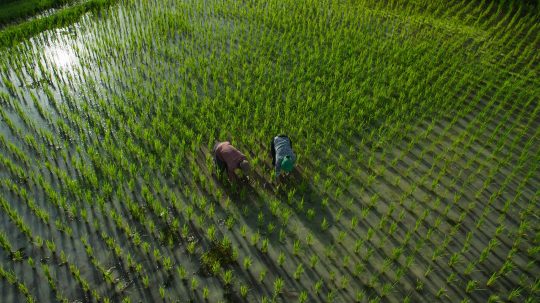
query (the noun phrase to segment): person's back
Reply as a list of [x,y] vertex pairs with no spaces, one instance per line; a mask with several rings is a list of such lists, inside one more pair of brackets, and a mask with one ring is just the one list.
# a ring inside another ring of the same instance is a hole
[[288,173],[292,170],[296,161],[296,156],[292,148],[292,142],[289,137],[283,135],[279,135],[273,138],[271,146],[271,151],[273,159],[273,165],[275,165],[276,177],[280,176],[282,170]]
[[245,172],[247,173],[249,169],[245,155],[232,146],[228,141],[217,143],[214,149],[214,155],[218,163],[222,162],[226,169],[228,174],[229,180],[232,181],[236,179],[235,169],[241,168]]

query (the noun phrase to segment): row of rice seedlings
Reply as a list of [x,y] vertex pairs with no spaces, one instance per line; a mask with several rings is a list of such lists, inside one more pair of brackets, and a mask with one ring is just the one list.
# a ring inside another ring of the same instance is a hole
[[[370,181],[374,179],[369,179],[368,182],[372,183]],[[371,164],[371,161],[368,163]]]
[[0,277],[8,282],[8,283],[12,285],[17,286],[17,290],[25,297],[26,301],[26,302],[30,303],[37,302],[37,299],[31,294],[29,289],[27,285],[23,282],[19,280],[14,272],[10,271],[6,271],[2,265],[0,265]]
[[[24,134],[22,130],[13,123],[11,119],[6,113],[2,111],[2,113],[6,123],[9,126],[16,138],[23,139],[28,147],[33,150],[42,157],[44,157],[48,154],[44,151],[46,145],[54,145],[56,141],[51,133],[44,129],[36,125],[36,123],[26,114],[24,109],[16,102],[14,107],[16,110],[19,118],[23,120],[28,130],[39,134],[39,138],[45,142],[38,145],[36,139],[30,134]],[[20,155],[21,153],[15,150],[14,151],[15,153],[20,160],[28,164],[28,159]],[[9,145],[4,146],[11,150],[15,149]]]
[[[391,160],[390,163],[391,167],[395,167],[404,157],[405,155],[409,154],[417,143],[420,138],[424,138],[428,137],[430,133],[433,129],[433,126],[436,120],[433,119],[424,132],[419,136],[412,136],[411,139],[404,150]],[[451,122],[447,124],[440,135],[426,148],[420,151],[420,158],[424,158],[428,152],[432,153],[434,148],[437,144],[441,143],[445,135],[458,120],[456,117],[462,116],[468,110],[465,110],[455,115]],[[417,164],[410,165],[408,170],[406,170],[404,175],[397,178],[394,182],[394,186],[399,186],[399,182],[404,179],[408,177],[413,168],[417,166]],[[478,103],[481,95],[477,95],[479,96],[471,102],[466,103],[468,109],[473,109],[472,105]],[[459,103],[464,102],[469,95],[468,91],[467,93],[463,93]],[[433,164],[430,170],[429,175],[431,175],[435,167]],[[373,155],[368,163],[368,167],[371,166]],[[402,197],[405,198],[406,196]]]
[[[11,208],[7,201],[3,198],[0,198],[0,202],[4,211],[8,214],[10,218],[13,222],[26,237],[31,244],[36,245],[37,248],[41,248],[43,244],[43,240],[38,236],[34,236],[29,226],[24,222],[20,216],[15,210]],[[64,252],[61,250],[59,255],[54,241],[46,240],[46,246],[52,255],[59,257],[61,262],[59,265],[68,264],[70,272],[81,287],[85,292],[90,292],[90,285],[87,280],[80,275],[80,272],[76,265],[69,262]],[[22,261],[23,256],[22,256],[20,251],[17,252],[13,261]],[[54,285],[54,284],[50,286],[53,290],[57,288]],[[32,263],[29,258],[29,264],[32,265]]]
[[[154,199],[154,194],[150,193],[149,189],[143,185],[142,189],[143,193],[142,195],[156,215],[157,216],[162,217],[166,210]],[[200,203],[196,203],[199,208],[211,218],[213,217],[213,206],[207,209],[205,199],[199,199]],[[216,231],[215,226],[211,225],[207,231],[207,236],[210,241],[216,241]],[[189,227],[185,224],[183,225],[181,233],[182,238],[187,239],[189,232]],[[186,249],[189,254],[195,253],[195,242],[189,242]],[[166,256],[163,262],[163,267],[168,271],[172,270],[172,265]],[[172,230],[179,230],[180,220],[174,219],[172,223]],[[193,209],[189,206],[185,209],[188,220],[192,217]],[[158,263],[161,258],[161,254],[154,248],[154,257]],[[208,296],[209,292],[207,287],[205,291],[203,288],[203,297]],[[165,187],[163,193],[167,197],[168,190]],[[117,223],[120,220],[118,216],[114,216]],[[160,297],[165,292],[160,289],[160,290]],[[219,272],[219,268],[215,268],[215,273]],[[174,205],[175,209],[179,207],[175,202]],[[201,216],[197,216],[197,222],[200,218],[204,218]],[[169,196],[170,199],[174,200],[173,196]],[[160,188],[159,184],[154,186]],[[149,223],[147,221],[141,223]],[[225,237],[223,241],[227,241]]]
[[[4,182],[4,185],[10,186],[10,190],[14,191],[18,195],[23,199],[28,202],[28,204],[33,211],[45,222],[43,223],[48,223],[49,216],[47,212],[42,209],[36,207],[35,203],[27,196],[26,189],[25,191],[23,187],[19,189],[16,185],[11,182]],[[68,226],[63,225],[60,221],[56,220],[55,223],[58,229],[66,232],[71,236],[71,228]],[[84,288],[86,284],[83,280],[79,280]],[[52,247],[54,253],[54,245],[50,246],[48,242],[48,247]],[[62,251],[61,256],[63,255]]]
[[[142,251],[146,251],[146,253],[150,253],[150,247],[149,243],[141,241],[140,237],[136,232],[134,238],[129,227],[123,220],[114,210],[105,211],[102,207],[102,213],[105,217],[109,217],[117,226],[120,229],[125,233],[127,238],[131,239],[136,246],[143,245],[139,247],[141,247]],[[110,249],[118,257],[116,258],[122,259],[123,253],[122,249],[117,245],[115,245],[114,239],[108,236],[103,232],[100,234],[105,235],[102,238]],[[129,268],[135,269],[137,273],[141,274],[142,267],[138,264],[133,263],[133,261],[128,254],[128,259],[126,262]],[[154,256],[159,264],[161,260],[161,254],[154,248]],[[169,264],[165,267],[169,268],[169,272],[172,268],[172,265],[169,258],[165,258],[164,265]],[[149,282],[148,276],[141,276],[143,283],[144,281]],[[97,232],[99,231],[99,225],[94,222],[94,226]],[[147,288],[150,284],[146,284]],[[149,223],[147,221],[143,223]],[[102,206],[104,204],[99,204]]]
[[[458,258],[458,255],[454,254],[449,262],[449,265],[455,264],[456,258]],[[465,214],[466,215],[467,212],[465,211],[461,213],[460,220],[459,219],[460,223]],[[435,250],[434,256],[437,251],[439,251],[439,255],[441,251],[439,248],[436,252]],[[448,243],[448,241],[446,240],[442,243]],[[480,222],[483,220],[478,221]]]
[[[152,256],[158,268],[161,268],[171,276],[174,265],[169,257],[163,255],[159,249],[155,248],[148,242],[142,240],[140,234],[137,232],[132,230],[122,217],[113,210],[108,211],[103,211],[102,213],[105,217],[109,216],[112,221],[116,224],[117,228],[123,231],[125,235],[132,243],[135,247],[140,248],[140,253]],[[133,273],[137,274],[142,281],[145,288],[149,288],[150,284],[149,276],[145,273],[142,264],[137,262],[129,252],[127,255],[127,259],[124,259],[125,255],[122,248],[117,243],[114,238],[110,237],[103,231],[101,231],[102,237],[109,248],[128,268]],[[99,223],[96,221],[94,225],[96,232],[99,232]],[[110,272],[109,272],[104,276],[107,280],[111,278]],[[153,223],[147,220],[140,223]],[[160,287],[160,294],[162,291]]]
[[13,224],[15,224],[20,231],[30,240],[32,240],[33,236],[32,232],[27,224],[17,212],[17,211],[13,209],[9,202],[3,197],[0,197],[0,204],[5,213],[8,215]]
[[[461,136],[452,144],[452,149],[447,152],[452,153],[454,153],[454,155],[457,155],[459,154],[453,151],[454,149],[455,151],[456,146],[460,145],[460,143],[463,138],[463,134],[466,134],[466,132],[463,132]],[[441,173],[445,172],[444,171],[444,170],[439,173],[439,177],[433,181],[436,182],[439,178],[440,180]],[[469,142],[470,142],[475,139],[472,136]],[[469,160],[468,164],[472,163],[472,160]],[[475,159],[475,157],[471,157],[468,159]],[[467,127],[469,127],[475,124],[471,124]],[[432,189],[434,184],[436,185],[436,183],[435,183],[433,184],[432,185]],[[440,156],[439,156],[435,158],[440,158]],[[453,159],[457,158],[454,156]],[[485,124],[486,123],[482,124],[485,125]],[[432,168],[434,167],[433,165]],[[454,182],[456,181],[451,181]]]
[[35,201],[29,194],[27,190],[23,187],[18,185],[9,179],[1,179],[0,182],[3,188],[13,193],[17,197],[24,201],[30,210],[45,224],[49,224],[50,219],[50,215],[48,211],[38,205]]
[[[524,7],[519,7],[517,13],[507,12],[504,16],[493,29],[493,33],[492,38],[494,42],[491,43],[495,44],[496,43],[504,46],[508,51],[501,61],[500,53],[493,57],[493,62],[501,67],[505,70],[512,70],[512,65],[517,64],[524,59],[529,59],[531,49],[526,49],[520,52],[520,57],[515,60],[515,52],[522,49],[518,48],[511,49],[516,43],[517,37],[525,38],[526,42],[530,39],[527,35],[523,37],[522,32],[532,27],[536,23],[533,18],[521,18],[519,10]],[[507,31],[508,28],[512,28],[513,35],[509,34]],[[529,25],[525,23],[529,21]],[[511,18],[510,22],[507,21]]]
[[[454,264],[456,259],[458,258],[458,255],[454,254],[450,262],[449,261],[449,265],[450,263]],[[479,225],[482,221],[480,218]],[[485,213],[486,212],[482,213],[485,214]]]

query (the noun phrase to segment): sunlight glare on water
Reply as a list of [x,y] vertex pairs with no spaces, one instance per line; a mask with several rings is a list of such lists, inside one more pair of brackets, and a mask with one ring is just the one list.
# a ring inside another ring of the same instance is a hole
[[78,59],[73,49],[65,46],[54,45],[56,46],[50,46],[45,49],[45,55],[47,59],[60,69],[67,70],[71,69],[71,67],[77,63]]

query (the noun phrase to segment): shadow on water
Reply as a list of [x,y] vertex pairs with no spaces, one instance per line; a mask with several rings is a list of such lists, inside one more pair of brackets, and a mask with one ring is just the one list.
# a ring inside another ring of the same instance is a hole
[[295,218],[299,220],[303,227],[309,231],[322,243],[333,243],[333,238],[329,233],[325,233],[320,226],[324,218],[330,227],[334,225],[334,219],[329,207],[332,204],[338,203],[332,198],[328,196],[328,206],[323,205],[323,196],[317,188],[313,185],[313,181],[307,177],[301,168],[296,168],[290,175],[286,177],[282,184],[274,190],[275,196],[281,201],[288,204],[293,212],[294,210]]

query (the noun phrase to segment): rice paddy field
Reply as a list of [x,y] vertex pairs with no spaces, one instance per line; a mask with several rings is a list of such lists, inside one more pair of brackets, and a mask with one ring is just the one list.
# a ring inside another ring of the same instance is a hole
[[[537,302],[540,298],[540,50],[540,10],[530,1],[269,0],[265,1],[202,0],[121,0],[110,7],[86,14],[70,26],[48,30],[0,51],[0,295],[3,302]],[[232,185],[215,175],[211,152],[215,139],[228,140],[248,157],[256,176],[246,185]],[[296,171],[279,185],[272,183],[270,138],[284,132],[292,139],[298,158]]]

